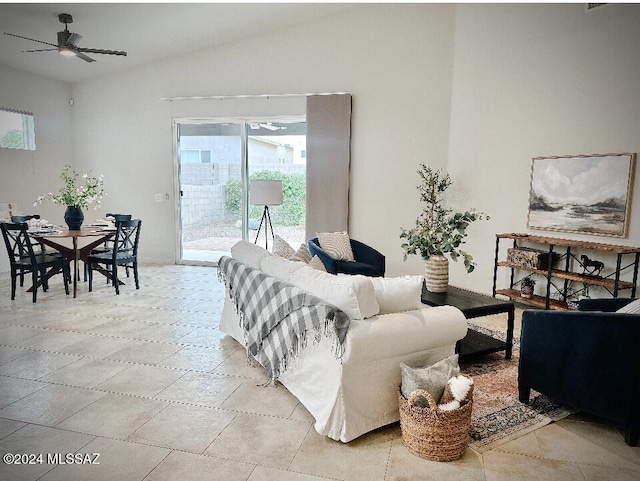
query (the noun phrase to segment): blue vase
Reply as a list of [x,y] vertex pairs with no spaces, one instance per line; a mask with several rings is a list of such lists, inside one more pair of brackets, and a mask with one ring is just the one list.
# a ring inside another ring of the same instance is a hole
[[82,224],[84,220],[84,215],[80,207],[74,206],[67,206],[64,216],[65,221],[68,226],[69,230],[80,230]]

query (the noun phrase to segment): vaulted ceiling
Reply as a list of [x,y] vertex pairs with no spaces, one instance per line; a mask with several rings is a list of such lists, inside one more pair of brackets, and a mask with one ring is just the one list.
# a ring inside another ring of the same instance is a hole
[[0,34],[0,65],[6,66],[60,81],[75,82],[134,68],[169,57],[183,54],[288,27],[311,19],[334,14],[354,5],[327,3],[314,4],[306,3],[140,3],[136,4],[118,3],[80,3],[64,4],[46,3],[42,4],[0,4],[0,31],[57,44],[57,32],[64,30],[64,25],[57,20],[60,13],[72,14],[73,22],[69,26],[69,31],[83,35],[79,47],[124,51],[128,53],[127,57],[96,54],[88,54],[95,62],[89,63],[74,57],[65,57],[54,51],[27,53],[21,51],[50,47],[40,43]]

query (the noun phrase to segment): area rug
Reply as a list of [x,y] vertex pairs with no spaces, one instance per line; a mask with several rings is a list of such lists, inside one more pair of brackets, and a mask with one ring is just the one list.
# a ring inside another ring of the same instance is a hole
[[[532,389],[529,405],[519,402],[517,381],[518,370],[519,342],[514,339],[513,357],[509,360],[504,359],[504,352],[487,355],[471,363],[460,362],[462,372],[474,379],[472,422],[469,447],[478,452],[484,452],[548,424],[566,417],[576,411],[556,403]],[[481,332],[504,339],[504,333],[489,330],[481,326],[469,326]]]

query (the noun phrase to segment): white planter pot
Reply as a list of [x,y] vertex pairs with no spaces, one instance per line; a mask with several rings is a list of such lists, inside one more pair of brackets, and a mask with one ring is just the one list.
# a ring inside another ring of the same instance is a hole
[[425,262],[425,282],[427,290],[434,293],[441,293],[446,291],[449,280],[449,259],[443,256],[432,256],[427,260]]

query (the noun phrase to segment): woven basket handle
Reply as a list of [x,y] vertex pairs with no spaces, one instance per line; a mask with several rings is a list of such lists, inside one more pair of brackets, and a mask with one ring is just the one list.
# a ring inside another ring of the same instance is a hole
[[430,408],[435,409],[437,408],[437,405],[433,398],[428,391],[420,389],[416,389],[418,390],[413,391],[410,396],[408,400],[409,404],[413,405],[417,397],[420,396],[424,397],[428,401]]

